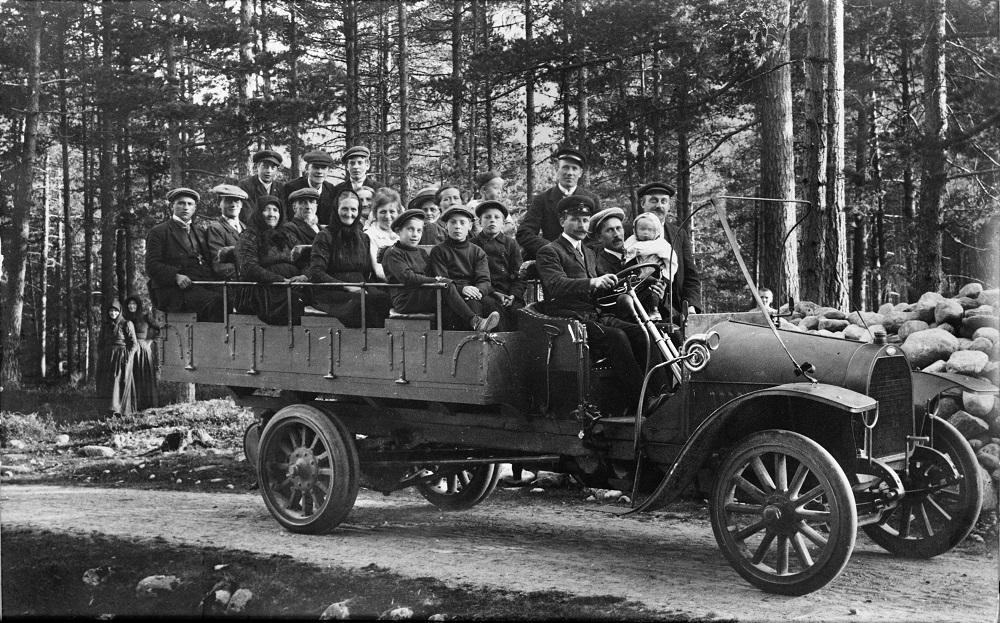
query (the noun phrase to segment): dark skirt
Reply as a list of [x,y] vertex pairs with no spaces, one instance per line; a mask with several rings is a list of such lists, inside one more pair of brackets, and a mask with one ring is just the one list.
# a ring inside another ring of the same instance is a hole
[[[238,312],[254,314],[261,320],[269,324],[285,324],[289,323],[288,286],[269,285],[241,286],[236,307]],[[293,287],[291,291],[291,319],[293,324],[299,324],[304,308],[304,298],[308,299],[308,287]],[[271,271],[288,278],[301,274],[293,264],[275,264],[266,268]]]
[[97,398],[107,399],[107,407],[110,412],[117,414],[128,415],[135,412],[134,390],[132,375],[132,361],[129,357],[128,349],[123,345],[115,345],[104,348],[100,351],[97,364],[96,382]]
[[132,361],[132,375],[135,397],[135,409],[139,411],[158,406],[158,395],[154,356],[152,346],[152,340],[139,339]]
[[[315,288],[313,295],[315,307],[340,320],[346,327],[358,329],[361,325],[361,313],[362,309],[360,292],[353,292],[331,287]],[[383,327],[391,305],[390,297],[386,291],[370,288],[365,292],[365,327]],[[359,273],[339,273],[334,276],[347,282],[360,282],[365,281],[363,276]]]

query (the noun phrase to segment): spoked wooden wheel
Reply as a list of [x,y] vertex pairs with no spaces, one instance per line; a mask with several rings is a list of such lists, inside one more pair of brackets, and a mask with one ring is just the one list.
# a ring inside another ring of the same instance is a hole
[[931,450],[917,447],[911,457],[908,472],[899,473],[905,493],[898,505],[880,523],[864,526],[865,533],[880,546],[895,555],[914,558],[929,558],[949,551],[963,540],[973,528],[981,510],[983,493],[978,471],[978,462],[972,449],[962,435],[949,423],[932,415],[920,434],[931,436]]
[[281,525],[293,532],[316,534],[328,532],[337,526],[349,513],[356,499],[359,487],[359,460],[353,437],[336,417],[307,405],[289,405],[273,416],[267,424],[261,436],[258,465],[261,494],[270,512]]
[[856,539],[857,515],[851,486],[842,469],[827,451],[811,439],[790,431],[768,430],[750,435],[735,448],[724,462],[713,490],[711,513],[713,531],[725,556],[741,576],[764,591],[790,595],[802,595],[819,589],[839,575],[849,559]]
[[440,476],[437,480],[417,485],[417,489],[423,497],[440,509],[454,511],[469,509],[486,499],[496,488],[499,478],[499,469],[497,464],[479,464],[470,466],[440,470],[432,465],[422,467]]

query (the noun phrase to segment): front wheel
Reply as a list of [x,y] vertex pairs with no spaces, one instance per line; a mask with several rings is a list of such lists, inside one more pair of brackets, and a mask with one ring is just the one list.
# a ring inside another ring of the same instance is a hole
[[730,563],[743,578],[766,592],[790,595],[803,595],[821,588],[838,576],[846,565],[853,551],[857,529],[857,515],[851,486],[842,469],[828,451],[814,441],[800,434],[782,430],[766,430],[749,435],[729,455],[722,465],[712,491],[711,522],[717,542]]
[[931,451],[918,447],[910,459],[908,471],[899,474],[904,486],[904,495],[896,507],[885,516],[880,523],[864,526],[865,533],[877,544],[897,556],[913,558],[929,558],[949,551],[967,537],[978,519],[982,504],[983,492],[978,470],[978,462],[972,449],[962,435],[950,423],[931,415],[920,434],[931,437]]
[[486,499],[496,489],[500,471],[497,464],[478,464],[444,471],[434,466],[423,466],[439,477],[417,485],[417,489],[422,496],[441,510],[456,511],[469,509]]
[[269,420],[261,435],[258,460],[258,475],[261,494],[270,512],[281,525],[291,532],[317,534],[329,532],[345,519],[355,502],[359,488],[360,468],[354,437],[336,417],[311,406],[296,404],[283,408]]

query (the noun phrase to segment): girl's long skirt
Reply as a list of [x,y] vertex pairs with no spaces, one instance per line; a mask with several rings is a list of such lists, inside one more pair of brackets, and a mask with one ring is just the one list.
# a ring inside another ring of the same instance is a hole
[[135,412],[134,390],[132,378],[132,362],[129,356],[128,349],[123,345],[117,345],[102,349],[97,363],[96,388],[98,398],[106,399],[107,409],[114,414],[128,415]]
[[135,393],[135,409],[139,411],[158,406],[158,396],[154,354],[152,348],[152,340],[140,339],[132,360],[132,376]]

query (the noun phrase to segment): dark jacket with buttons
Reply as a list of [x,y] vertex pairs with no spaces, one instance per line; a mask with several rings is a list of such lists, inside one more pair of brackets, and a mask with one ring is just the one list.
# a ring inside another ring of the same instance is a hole
[[548,315],[577,318],[583,320],[596,320],[597,310],[590,288],[590,279],[597,276],[597,260],[593,250],[582,244],[583,259],[577,256],[570,242],[560,234],[558,238],[540,249],[536,259],[536,265],[542,284],[545,298],[544,311]]
[[522,302],[524,298],[525,284],[519,277],[519,270],[522,263],[522,255],[519,245],[512,239],[503,233],[493,236],[481,232],[471,239],[472,243],[483,249],[487,257],[492,288],[501,293],[514,296]]
[[[561,236],[562,228],[559,223],[559,215],[556,209],[557,204],[564,196],[560,188],[556,185],[541,193],[535,195],[527,211],[516,232],[516,240],[524,250],[524,259],[536,259],[536,255],[542,247]],[[600,203],[596,195],[578,185],[572,194],[576,196],[587,196],[593,200],[595,213],[600,210]]]

